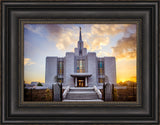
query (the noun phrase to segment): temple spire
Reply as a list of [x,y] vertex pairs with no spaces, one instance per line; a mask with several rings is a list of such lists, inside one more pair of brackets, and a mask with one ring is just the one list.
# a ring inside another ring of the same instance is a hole
[[83,42],[82,41],[81,31],[81,27],[78,28],[80,28],[80,32],[79,41]]

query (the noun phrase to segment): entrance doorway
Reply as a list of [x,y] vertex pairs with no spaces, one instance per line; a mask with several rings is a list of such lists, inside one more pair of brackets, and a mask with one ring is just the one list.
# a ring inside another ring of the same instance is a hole
[[77,80],[77,87],[85,87],[85,78],[83,77],[78,77]]

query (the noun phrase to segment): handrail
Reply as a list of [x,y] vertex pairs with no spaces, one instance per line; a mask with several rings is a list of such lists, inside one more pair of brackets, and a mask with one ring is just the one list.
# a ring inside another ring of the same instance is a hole
[[63,99],[65,99],[68,92],[70,88],[70,86],[67,86],[63,93]]
[[101,98],[102,100],[102,94],[99,89],[96,88],[98,87],[94,86],[94,89],[97,94],[100,100]]

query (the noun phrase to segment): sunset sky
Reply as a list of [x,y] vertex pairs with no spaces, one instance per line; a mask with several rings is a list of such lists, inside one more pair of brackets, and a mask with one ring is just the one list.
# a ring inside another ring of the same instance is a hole
[[25,24],[24,27],[24,77],[25,83],[30,83],[33,81],[38,81],[44,83],[45,81],[45,58],[48,56],[53,56],[64,57],[66,52],[73,52],[74,48],[77,47],[77,43],[79,38],[79,27],[83,28],[82,29],[82,39],[84,43],[84,47],[86,47],[89,52],[96,52],[98,57],[111,56],[116,56],[116,68],[117,82],[130,80],[131,81],[136,81],[136,42],[137,44],[136,37],[136,24]]

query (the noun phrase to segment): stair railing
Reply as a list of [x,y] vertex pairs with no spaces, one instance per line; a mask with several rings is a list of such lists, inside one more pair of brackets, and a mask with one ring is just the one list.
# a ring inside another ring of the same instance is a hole
[[97,94],[100,100],[101,98],[102,100],[102,94],[99,89],[95,86],[94,85],[94,89]]
[[65,99],[68,92],[69,92],[70,86],[67,86],[63,93],[63,99]]

